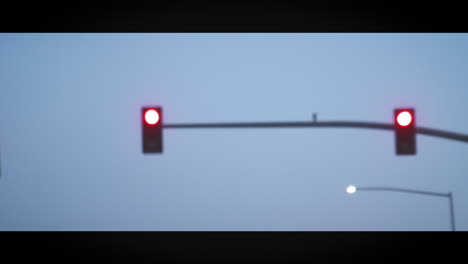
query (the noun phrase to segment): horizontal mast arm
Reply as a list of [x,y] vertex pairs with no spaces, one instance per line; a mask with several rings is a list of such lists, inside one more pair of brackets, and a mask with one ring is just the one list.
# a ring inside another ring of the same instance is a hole
[[[180,128],[278,128],[321,127],[333,127],[356,128],[378,129],[389,130],[395,130],[395,124],[369,122],[349,121],[325,121],[321,122],[301,121],[294,122],[288,121],[290,122],[254,122],[220,123],[196,123],[174,124],[163,124],[163,128],[167,129]],[[416,127],[414,132],[421,134],[431,136],[444,138],[468,143],[468,135],[464,134],[436,129],[420,127]]]

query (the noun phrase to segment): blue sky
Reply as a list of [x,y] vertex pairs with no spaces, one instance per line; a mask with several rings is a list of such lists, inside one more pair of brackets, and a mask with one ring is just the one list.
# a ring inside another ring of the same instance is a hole
[[453,191],[457,230],[468,230],[468,195],[465,191],[468,180],[468,144],[439,138],[417,135],[417,156],[396,156],[393,131],[342,128],[260,129],[185,129],[164,131],[164,153],[160,155],[143,155],[141,149],[141,106],[158,104],[164,108],[164,123],[271,121],[308,121],[316,111],[319,121],[347,120],[392,123],[394,107],[415,107],[417,125],[468,134],[466,118],[468,91],[468,34],[351,33],[305,34],[214,33],[86,34],[2,33],[0,37],[0,108],[1,128],[0,230],[272,230],[291,231],[450,230],[449,206],[446,198],[391,192],[365,192],[346,195],[345,186],[386,186],[442,192]]

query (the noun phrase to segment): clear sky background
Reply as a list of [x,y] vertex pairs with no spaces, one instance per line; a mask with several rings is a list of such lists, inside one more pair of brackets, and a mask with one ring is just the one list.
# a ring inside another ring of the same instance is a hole
[[335,34],[135,34],[0,34],[0,140],[1,162],[0,193],[0,230],[164,230],[177,231],[208,230],[287,231],[450,230],[449,202],[447,198],[392,192],[364,192],[348,195],[344,189],[350,184],[365,187],[385,186],[440,192],[453,192],[457,230],[468,230],[468,144],[440,138],[417,135],[417,156],[395,156],[394,131],[344,128],[210,129],[164,129],[164,154],[143,156],[141,146],[141,106],[159,105],[164,108],[164,123],[269,121],[311,121],[313,112],[317,112],[319,121],[347,120],[392,123],[394,107],[415,107],[417,125],[468,134],[468,34],[357,34],[353,33]]

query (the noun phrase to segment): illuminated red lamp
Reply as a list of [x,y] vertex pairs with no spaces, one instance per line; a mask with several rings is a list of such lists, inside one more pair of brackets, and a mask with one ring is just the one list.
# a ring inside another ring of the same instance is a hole
[[409,125],[410,125],[413,120],[413,116],[412,115],[410,112],[405,110],[398,113],[396,119],[398,125],[405,127]]
[[146,123],[150,125],[154,125],[158,123],[160,119],[159,114],[156,110],[152,109],[150,109],[146,111],[144,116]]

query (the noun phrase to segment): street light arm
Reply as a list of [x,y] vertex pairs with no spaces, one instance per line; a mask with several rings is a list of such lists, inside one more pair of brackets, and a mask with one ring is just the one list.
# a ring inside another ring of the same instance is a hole
[[451,221],[451,227],[452,231],[455,231],[455,215],[453,203],[453,197],[452,192],[446,193],[433,192],[417,190],[389,187],[361,187],[357,188],[353,186],[358,191],[391,191],[418,194],[436,196],[440,196],[448,198],[449,202],[450,213]]
[[361,190],[370,191],[389,191],[402,192],[418,194],[427,195],[437,196],[441,196],[445,197],[450,198],[450,193],[445,193],[433,192],[417,190],[409,189],[398,188],[388,187],[359,187],[358,186],[357,191],[363,191]]

